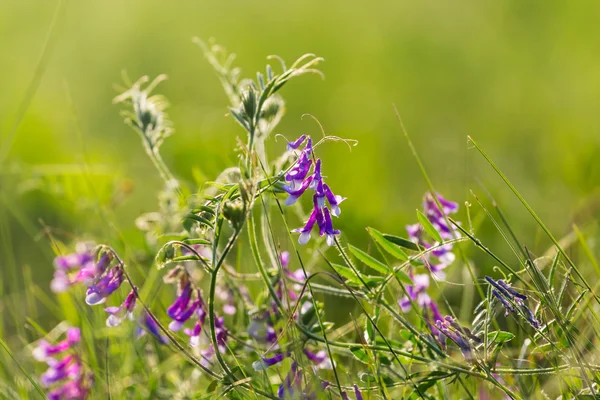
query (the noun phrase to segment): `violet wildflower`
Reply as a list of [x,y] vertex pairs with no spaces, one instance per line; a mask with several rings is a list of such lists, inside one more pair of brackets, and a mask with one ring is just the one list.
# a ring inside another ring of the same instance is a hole
[[110,263],[111,259],[110,254],[104,254],[97,263],[95,260],[93,253],[89,246],[84,246],[78,245],[78,252],[62,256],[55,257],[54,264],[55,270],[54,277],[50,285],[52,292],[59,293],[66,291],[71,286],[79,282],[89,285],[102,275]]
[[78,343],[81,339],[81,334],[79,328],[68,328],[66,332],[66,337],[67,338],[55,345],[52,345],[45,340],[40,340],[37,347],[33,350],[32,354],[34,358],[38,361],[45,361],[50,358],[60,353],[62,353],[70,349],[74,345]]
[[316,353],[314,353],[306,348],[302,350],[306,356],[314,365],[316,369],[331,369],[333,368],[331,360],[328,355],[324,350],[321,350]]
[[109,315],[106,321],[106,326],[111,327],[118,326],[122,321],[126,317],[133,321],[133,313],[135,306],[137,297],[136,292],[137,288],[134,288],[128,295],[125,300],[120,306],[116,307],[114,306],[105,308],[105,310]]
[[298,364],[294,361],[289,372],[284,381],[278,388],[278,397],[282,399],[287,395],[292,398],[296,398],[296,394],[301,394],[301,378],[302,380],[301,372],[298,367]]
[[[345,200],[343,197],[334,194],[330,188],[324,181],[321,172],[322,161],[317,158],[314,168],[313,174],[308,176],[312,163],[311,157],[312,153],[312,139],[308,138],[306,146],[302,151],[294,168],[284,178],[291,183],[283,188],[289,195],[285,202],[288,206],[294,204],[306,191],[309,188],[314,191],[313,200],[313,209],[303,228],[292,229],[292,232],[297,232],[301,234],[298,240],[300,244],[306,244],[310,239],[310,233],[316,223],[318,227],[320,236],[326,236],[326,241],[329,246],[333,245],[335,241],[335,235],[339,235],[341,232],[333,227],[331,215],[338,217],[341,212],[339,204]],[[294,149],[298,148],[304,140],[304,136],[293,142]]]
[[[79,328],[69,328],[66,332],[66,339],[53,346],[44,340],[40,341],[38,345],[33,351],[33,355],[36,360],[46,362],[49,368],[40,376],[40,382],[43,386],[51,389],[47,397],[52,400],[69,399],[78,400],[82,400],[86,398],[92,381],[92,375],[84,371],[83,365],[74,347],[78,344],[81,338]],[[59,354],[63,355],[61,359],[53,358]]]
[[285,179],[290,182],[290,188],[296,188],[302,183],[309,173],[312,165],[311,155],[312,153],[312,139],[309,138],[307,143],[304,149],[301,153],[299,158],[295,166],[286,175]]
[[300,233],[298,241],[301,244],[306,244],[310,240],[311,234],[310,236],[311,231],[314,226],[318,221],[323,221],[318,226],[324,226],[324,221],[323,217],[322,212],[318,207],[315,207],[312,212],[309,218],[305,224],[304,227],[300,228],[293,229],[292,232],[296,232]]
[[216,317],[215,320],[215,331],[217,342],[218,348],[221,353],[225,353],[227,349],[226,350],[226,345],[228,337],[228,331],[224,325],[224,317]]
[[466,328],[461,327],[451,316],[447,316],[442,320],[435,321],[437,328],[447,337],[457,345],[467,360],[471,360],[473,357],[472,352],[473,348],[470,341],[473,341],[480,344],[482,340],[475,336]]
[[333,246],[335,242],[335,236],[340,234],[340,230],[334,229],[332,223],[332,221],[329,210],[326,208],[323,209],[325,224],[324,232],[326,236],[326,242],[329,246]]
[[433,196],[431,193],[426,193],[423,202],[423,209],[426,216],[439,233],[442,238],[447,240],[453,238],[453,233],[447,222],[447,215],[458,212],[458,204],[447,200],[437,192],[436,196],[442,208],[440,209]]
[[308,136],[304,134],[299,137],[299,138],[292,142],[287,141],[287,150],[289,151],[298,149],[306,139],[307,137]]
[[495,281],[490,277],[486,275],[485,279],[492,287],[492,295],[501,302],[505,309],[505,317],[511,312],[516,312],[517,308],[514,306],[518,306],[522,312],[524,317],[530,325],[536,329],[540,328],[540,324],[531,310],[524,302],[528,297],[523,294],[518,292],[508,284],[502,280]]
[[124,279],[122,266],[118,265],[113,268],[95,284],[89,287],[86,293],[86,298],[85,300],[87,304],[92,305],[101,304],[105,302],[107,297],[119,288]]
[[184,328],[184,333],[189,336],[190,336],[190,342],[189,342],[191,347],[196,347],[199,345],[200,341],[200,334],[202,330],[202,324],[200,320],[198,320],[195,325],[193,329]]
[[272,366],[281,362],[287,355],[284,353],[279,353],[272,357],[266,358],[268,357],[262,357],[261,360],[260,360],[253,362],[252,366],[255,371],[261,371],[265,370],[271,366]]
[[216,288],[216,296],[226,303],[223,306],[223,312],[228,315],[233,315],[237,312],[237,308],[235,304],[235,298],[234,293],[232,289],[228,287],[218,286]]
[[[405,226],[410,240],[426,249],[432,250],[422,257],[422,258],[428,268],[437,278],[442,279],[446,276],[443,270],[455,260],[455,256],[452,252],[453,247],[451,243],[440,243],[428,241],[423,228],[419,223]],[[446,221],[449,214],[454,213],[458,211],[458,204],[447,200],[439,194],[435,194],[443,207],[440,209],[431,193],[426,193],[423,202],[423,209],[424,213],[433,226],[444,240],[448,240],[459,236],[457,232],[449,228]]]
[[167,315],[174,320],[169,325],[169,329],[173,331],[179,331],[183,326],[193,315],[200,304],[200,300],[192,301],[193,290],[191,286],[191,282],[187,281],[181,289],[178,297],[167,310]]
[[154,318],[147,312],[145,310],[141,317],[136,333],[136,337],[140,337],[144,335],[148,332],[157,339],[160,343],[165,345],[169,343],[169,339],[161,333],[160,329]]
[[305,180],[298,186],[294,187],[286,185],[283,188],[289,195],[284,204],[287,206],[293,205],[309,187],[314,177],[310,176]]
[[398,301],[402,311],[405,313],[411,311],[411,301],[416,302],[419,307],[423,308],[429,306],[432,300],[426,292],[429,286],[429,275],[423,274],[414,275],[410,273],[411,278],[413,282],[413,285],[407,285],[406,289],[408,296],[405,296]]
[[363,400],[363,398],[362,394],[359,389],[357,385],[355,384],[353,385],[355,394],[356,400]]

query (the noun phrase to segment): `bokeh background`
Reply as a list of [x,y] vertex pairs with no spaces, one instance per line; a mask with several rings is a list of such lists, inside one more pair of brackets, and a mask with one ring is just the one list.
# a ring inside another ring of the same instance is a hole
[[[80,236],[102,238],[108,230],[118,230],[123,240],[138,244],[142,240],[133,223],[138,215],[155,209],[161,181],[141,148],[138,136],[122,122],[118,106],[111,104],[124,69],[130,78],[167,73],[170,79],[158,88],[173,103],[169,111],[177,133],[162,146],[164,159],[177,176],[190,183],[196,177],[215,178],[221,170],[236,163],[235,138],[243,132],[226,113],[227,100],[217,78],[191,37],[213,38],[238,55],[236,63],[249,78],[264,70],[267,55],[276,54],[290,61],[309,51],[325,58],[321,68],[327,79],[307,75],[291,82],[283,91],[288,113],[276,131],[292,138],[302,133],[320,134],[315,122],[300,117],[307,112],[317,117],[328,133],[360,141],[351,152],[341,143],[320,148],[332,188],[348,198],[338,225],[352,243],[367,240],[366,225],[402,236],[405,224],[412,223],[426,186],[392,110],[395,103],[436,188],[449,199],[473,202],[472,189],[489,204],[484,187],[498,200],[520,239],[540,254],[548,244],[531,218],[466,138],[469,134],[487,151],[558,237],[568,233],[572,222],[586,223],[593,220],[600,174],[600,38],[598,31],[600,4],[567,2],[311,1],[295,2],[263,1],[178,2],[144,1],[69,2],[56,18],[54,34],[48,34],[58,4],[54,1],[0,1],[0,148],[7,153],[0,166],[1,286],[4,311],[21,312],[20,294],[32,282],[46,289],[52,275],[49,231],[64,241]],[[478,231],[499,254],[510,254],[490,222],[483,222]],[[36,89],[21,118],[19,113],[30,86]],[[283,150],[283,141],[268,143],[272,156]],[[491,268],[490,260],[472,253],[480,268]],[[19,125],[9,148],[15,120]],[[39,63],[44,47],[48,55]]]

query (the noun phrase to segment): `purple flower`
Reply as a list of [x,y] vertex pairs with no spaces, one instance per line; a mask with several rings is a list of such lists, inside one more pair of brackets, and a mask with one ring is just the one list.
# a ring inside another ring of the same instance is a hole
[[304,134],[299,137],[299,138],[292,142],[287,141],[287,150],[289,151],[298,149],[306,139],[307,137],[308,136]]
[[290,170],[286,176],[286,181],[290,181],[290,187],[293,189],[298,187],[302,183],[309,173],[312,165],[312,161],[310,157],[312,150],[312,141],[309,137],[307,144],[305,148],[302,152],[295,166]]
[[[53,400],[71,399],[74,400],[84,400],[87,396],[92,379],[92,375],[85,373],[81,361],[75,352],[74,346],[81,340],[80,331],[78,328],[69,328],[66,332],[66,339],[54,346],[49,345],[45,340],[40,341],[38,346],[33,352],[34,358],[39,361],[45,361],[49,367],[40,377],[41,386],[54,388],[48,394],[48,399]],[[64,357],[60,360],[53,357],[59,354],[64,354]]]
[[54,265],[56,269],[67,271],[80,268],[84,265],[93,261],[93,256],[90,252],[86,252],[82,253],[74,253],[63,256],[57,256],[54,261]]
[[55,270],[54,277],[50,285],[52,292],[59,293],[66,291],[72,285],[79,282],[89,285],[93,284],[104,272],[110,263],[111,259],[109,254],[104,254],[96,264],[92,252],[86,249],[85,253],[75,253],[64,256],[56,257],[54,261]]
[[521,309],[523,315],[530,325],[536,329],[540,328],[540,323],[535,317],[535,315],[524,302],[528,297],[518,292],[508,284],[502,280],[495,281],[490,277],[486,275],[485,279],[492,287],[492,295],[501,302],[505,309],[505,317],[511,312],[516,312],[517,310],[513,303]]
[[327,184],[322,185],[324,186],[325,195],[330,206],[331,210],[331,214],[337,217],[339,217],[341,210],[338,205],[346,199],[341,196],[337,195],[334,195],[333,193]]
[[[315,224],[319,221],[324,221],[322,211],[318,207],[314,207],[312,212],[309,218],[305,224],[303,228],[297,228],[292,230],[292,232],[299,232],[300,234],[298,241],[301,244],[306,244],[310,239],[310,233]],[[324,225],[324,222],[320,222],[319,226]]]
[[[283,188],[289,195],[285,202],[288,206],[293,204],[305,193],[308,188],[314,190],[313,203],[314,207],[312,212],[304,227],[292,230],[292,232],[299,232],[300,236],[298,240],[300,244],[306,244],[310,239],[310,233],[316,222],[319,228],[319,235],[322,236],[326,235],[326,241],[329,246],[333,245],[336,235],[340,234],[339,230],[334,229],[331,219],[331,215],[338,217],[342,213],[338,205],[346,199],[334,194],[328,185],[324,183],[321,171],[322,164],[321,159],[317,159],[315,165],[313,174],[308,176],[312,163],[310,156],[312,152],[312,139],[309,138],[306,145],[293,169],[286,176],[286,181],[291,182]],[[291,145],[294,149],[300,146],[303,141],[299,139]],[[329,205],[329,207],[326,206],[326,200]]]
[[[324,233],[326,236],[326,242],[329,246],[333,246],[335,242],[335,235],[340,235],[340,230],[334,229],[332,223],[332,221],[329,210],[326,208],[323,209],[324,219],[325,223],[324,224]],[[323,233],[320,234],[323,235]]]
[[133,320],[133,311],[135,307],[136,301],[136,289],[130,292],[123,303],[118,307],[108,307],[104,309],[109,315],[106,321],[106,325],[109,327],[114,327],[119,325],[125,317],[129,317],[130,320]]
[[332,363],[326,352],[323,350],[318,351],[317,353],[313,353],[313,352],[305,348],[303,351],[307,358],[315,364],[315,368],[320,369],[332,369]]
[[73,355],[68,355],[59,361],[51,359],[47,360],[49,364],[49,369],[41,375],[40,380],[44,387],[48,387],[60,381],[68,378],[71,379],[77,378],[80,372],[81,366],[77,361]]
[[84,374],[81,374],[79,378],[75,380],[68,381],[61,386],[55,389],[48,393],[48,399],[51,400],[83,400],[87,398],[91,384],[92,380],[92,375],[85,376]]
[[416,301],[419,307],[428,307],[432,300],[426,292],[429,286],[430,281],[429,279],[429,275],[423,274],[414,275],[411,273],[411,277],[413,281],[414,285],[407,285],[406,289],[408,296],[405,296],[398,301],[402,311],[405,313],[411,311],[411,301]]
[[355,394],[356,400],[363,400],[363,397],[357,385],[355,384],[353,385]]
[[47,361],[51,357],[64,352],[70,349],[73,345],[77,343],[81,340],[81,336],[79,328],[69,328],[66,332],[66,339],[53,346],[46,341],[42,340],[38,342],[38,346],[33,350],[32,354],[34,358],[38,361]]
[[470,340],[480,343],[482,340],[475,336],[466,328],[461,327],[451,316],[447,316],[442,320],[437,320],[436,325],[439,330],[442,333],[456,344],[464,355],[465,359],[470,360],[472,359],[472,352],[473,348],[470,343]]
[[122,266],[118,265],[113,268],[94,285],[90,286],[87,291],[85,300],[88,305],[95,305],[104,303],[107,297],[119,288],[124,279]]
[[193,329],[184,328],[184,333],[189,336],[190,336],[190,342],[189,342],[191,347],[197,347],[200,342],[200,334],[202,330],[202,324],[200,320],[198,320],[195,325]]
[[158,325],[154,319],[148,312],[144,311],[141,318],[140,323],[136,332],[136,335],[138,338],[144,335],[147,331],[153,336],[158,339],[160,343],[165,345],[169,343],[169,339],[161,333],[160,329]]
[[228,336],[228,332],[224,325],[224,317],[219,317],[215,319],[215,331],[217,342],[218,347],[220,352],[224,353],[227,351],[226,344]]
[[296,362],[293,362],[290,371],[286,377],[283,383],[279,386],[278,391],[278,397],[282,399],[286,397],[286,392],[291,398],[295,398],[295,393],[301,393],[301,381],[302,377],[299,370]]
[[294,185],[285,185],[283,188],[289,195],[284,204],[287,206],[293,205],[298,199],[308,188],[313,180],[313,176],[309,176],[308,178],[303,181],[300,185],[292,186]]
[[253,362],[252,366],[255,371],[261,371],[265,370],[269,367],[279,363],[284,359],[287,355],[283,353],[279,353],[274,356],[269,358],[263,357],[260,360]]
[[186,321],[190,319],[196,310],[200,305],[200,299],[192,302],[191,297],[193,293],[193,290],[189,281],[187,281],[184,285],[179,295],[172,305],[167,310],[167,315],[174,320],[169,325],[169,329],[173,331],[178,331],[182,328]]
[[216,294],[221,300],[225,302],[223,306],[223,312],[228,315],[234,315],[237,311],[234,294],[232,289],[218,285],[216,288]]

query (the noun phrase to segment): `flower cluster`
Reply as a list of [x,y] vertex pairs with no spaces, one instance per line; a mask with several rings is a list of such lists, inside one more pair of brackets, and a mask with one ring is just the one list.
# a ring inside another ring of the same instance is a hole
[[[453,247],[451,243],[443,243],[432,242],[427,239],[425,231],[420,223],[406,226],[410,240],[422,247],[426,249],[434,248],[424,256],[423,260],[426,265],[435,276],[441,279],[445,277],[443,270],[447,267],[455,260],[455,256],[452,252]],[[443,240],[449,240],[458,237],[459,233],[448,225],[447,218],[450,214],[458,212],[458,204],[447,200],[439,194],[435,194],[442,208],[440,208],[432,194],[428,192],[425,194],[423,202],[423,212]]]
[[291,232],[300,232],[299,243],[305,244],[309,241],[313,227],[317,224],[320,236],[326,236],[326,242],[330,247],[334,244],[335,236],[340,234],[339,230],[333,228],[332,215],[338,217],[341,212],[339,204],[346,199],[338,195],[334,195],[329,186],[324,181],[321,171],[321,160],[317,159],[314,163],[313,171],[310,175],[313,164],[313,154],[312,139],[306,135],[302,135],[296,140],[287,144],[288,151],[296,151],[302,144],[306,142],[305,148],[301,151],[295,166],[286,174],[285,178],[288,183],[283,189],[289,194],[285,202],[288,206],[294,204],[304,193],[309,188],[314,191],[313,200],[313,209],[304,227],[295,229]]
[[492,295],[497,299],[498,299],[505,309],[505,317],[511,312],[517,312],[517,307],[521,310],[525,318],[530,325],[536,329],[540,328],[540,324],[531,310],[524,302],[528,297],[516,291],[507,283],[500,279],[495,281],[490,277],[486,275],[485,279],[492,287]]
[[[182,330],[189,338],[189,345],[194,348],[204,347],[200,352],[202,359],[202,363],[207,367],[213,359],[215,352],[214,346],[210,342],[207,336],[200,335],[206,331],[206,324],[208,315],[208,311],[200,290],[194,287],[185,269],[181,268],[175,268],[170,272],[167,282],[177,281],[178,290],[177,288],[178,296],[174,301],[167,309],[167,314],[171,321],[168,326],[168,329],[174,332]],[[228,336],[228,332],[224,323],[224,317],[215,317],[215,330],[218,348],[221,353],[225,353]]]
[[[82,283],[88,287],[85,300],[88,305],[104,304],[109,296],[119,289],[124,280],[124,272],[121,264],[111,267],[112,258],[111,254],[107,252],[101,255],[97,262],[92,246],[88,244],[78,244],[75,253],[56,257],[54,262],[55,270],[54,278],[51,284],[51,289],[56,292],[63,292],[76,283]],[[108,327],[118,326],[126,316],[132,320],[137,296],[134,288],[120,306],[111,306],[104,309],[109,314],[106,321]]]
[[479,343],[483,342],[480,338],[476,336],[467,328],[460,326],[452,316],[447,316],[443,319],[436,320],[436,326],[441,333],[447,337],[459,347],[466,360],[472,360],[472,352],[473,348],[471,342]]
[[[413,303],[423,310],[424,319],[432,334],[441,344],[445,343],[444,332],[440,330],[438,322],[444,320],[436,304],[427,293],[430,282],[430,274],[415,274],[412,270],[408,272],[414,284],[406,286],[406,295],[398,301],[402,311],[406,313],[410,311]],[[455,260],[452,250],[452,244],[444,243],[430,242],[422,225],[418,223],[406,227],[410,239],[424,249],[432,249],[421,258],[427,269],[432,273],[434,277],[441,278],[445,276],[443,270]],[[444,240],[452,239],[455,234],[449,227],[446,220],[449,214],[457,212],[458,204],[447,200],[439,194],[435,194],[440,203],[441,209],[437,204],[431,193],[426,193],[423,202],[423,211],[429,221]]]
[[93,375],[85,371],[84,367],[81,360],[76,351],[75,346],[81,341],[81,336],[79,328],[68,328],[66,332],[66,338],[62,341],[54,345],[44,340],[39,341],[38,345],[33,351],[33,356],[37,361],[46,362],[49,368],[41,375],[40,380],[43,387],[51,388],[48,397],[51,400],[81,400],[86,398],[93,382]]

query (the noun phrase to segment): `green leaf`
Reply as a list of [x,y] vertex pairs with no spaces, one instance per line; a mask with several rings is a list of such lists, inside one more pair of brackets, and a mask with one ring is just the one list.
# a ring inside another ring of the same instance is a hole
[[365,349],[361,346],[354,346],[350,347],[351,354],[353,354],[356,359],[366,364],[370,363],[369,362],[369,357]]
[[369,289],[375,287],[383,282],[384,278],[380,276],[373,276],[365,275],[358,273],[358,275],[352,270],[350,268],[340,265],[336,264],[332,264],[337,273],[348,281],[345,282],[350,285],[357,286],[363,286],[363,281]]
[[373,228],[369,227],[367,230],[371,237],[387,252],[394,257],[403,261],[408,260],[408,255],[399,247],[395,244],[386,239],[382,233],[378,231]]
[[439,233],[434,227],[429,220],[421,211],[417,210],[417,218],[419,222],[427,233],[435,240],[440,243],[442,243],[442,239]]
[[394,272],[394,274],[399,281],[403,283],[408,285],[412,285],[414,283],[413,282],[409,275],[405,272],[401,270],[398,270]]
[[350,268],[340,265],[336,264],[332,264],[337,273],[344,278],[350,283],[360,284],[360,280],[358,276]]
[[420,246],[413,242],[407,239],[402,238],[397,236],[387,234],[383,234],[383,237],[387,240],[395,244],[413,251],[421,251],[423,250]]
[[488,333],[488,339],[494,342],[500,343],[507,342],[511,340],[515,337],[515,335],[509,332],[503,331],[494,331]]
[[390,272],[390,268],[386,265],[369,255],[363,251],[349,244],[349,249],[352,254],[358,259],[366,265],[375,270],[381,273],[386,274]]
[[214,227],[212,222],[204,218],[194,214],[189,214],[185,216],[185,219],[188,219],[193,220],[202,224],[204,224],[212,228]]

